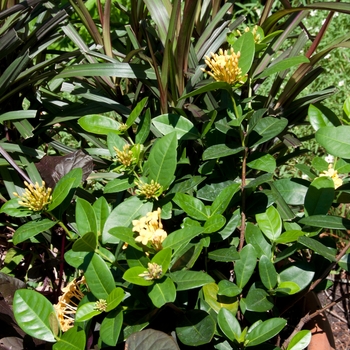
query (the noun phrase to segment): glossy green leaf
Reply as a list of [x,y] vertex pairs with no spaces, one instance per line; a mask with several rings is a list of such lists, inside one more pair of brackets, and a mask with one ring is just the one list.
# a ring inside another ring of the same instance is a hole
[[210,343],[211,340],[214,335],[216,326],[216,322],[210,315],[205,312],[201,310],[189,310],[183,317],[179,322],[176,328],[176,333],[178,337],[182,343],[191,346],[197,346]]
[[325,228],[337,230],[349,230],[350,228],[350,220],[339,216],[323,215],[313,215],[311,216],[302,218],[302,219],[298,222],[305,225],[312,226],[320,228]]
[[350,97],[347,97],[343,105],[343,110],[348,117],[350,116]]
[[284,318],[271,318],[261,323],[250,331],[249,329],[246,337],[245,346],[248,347],[255,346],[263,343],[272,338],[282,330],[285,326],[287,322]]
[[311,282],[313,278],[315,273],[312,269],[309,264],[305,263],[296,263],[296,264],[289,267],[282,271],[279,275],[279,279],[280,283],[285,282],[293,282],[297,284],[300,288],[300,290],[302,290],[306,288]]
[[134,186],[134,178],[131,176],[125,176],[125,175],[120,177],[113,180],[109,181],[105,187],[103,192],[106,193],[116,193],[127,190],[128,189]]
[[40,220],[30,221],[20,226],[15,232],[13,236],[13,244],[16,245],[30,238],[35,236],[40,233],[50,229],[51,228],[56,225],[57,222],[49,219],[44,219]]
[[115,287],[108,296],[106,300],[107,301],[107,305],[106,312],[108,312],[116,308],[124,298],[125,297],[125,293],[123,289],[119,287]]
[[204,285],[202,288],[204,296],[205,302],[217,313],[223,308],[227,309],[235,315],[236,314],[238,310],[238,306],[239,302],[238,303],[237,297],[228,297],[222,298],[218,297],[219,288],[217,284],[215,283],[211,283]]
[[249,139],[249,143],[251,147],[256,146],[270,140],[275,137],[283,131],[288,124],[288,120],[284,118],[265,117],[260,119],[251,133]]
[[189,227],[185,227],[182,229],[176,230],[166,237],[162,244],[164,249],[165,248],[169,248],[176,249],[183,245],[188,244],[191,240],[193,238],[197,236],[203,232],[203,228],[199,226],[187,226]]
[[232,341],[237,340],[241,334],[241,328],[239,323],[235,316],[228,310],[224,308],[223,308],[219,311],[217,320],[220,328],[227,338]]
[[205,206],[202,201],[192,196],[188,195],[187,194],[178,192],[173,199],[173,200],[180,208],[186,212],[186,214],[197,220],[202,220],[206,221],[208,218]]
[[182,271],[176,271],[170,274],[171,279],[176,283],[176,287],[177,291],[179,291],[191,289],[200,287],[206,284],[214,282],[213,278],[206,273],[202,271],[184,270],[180,270]]
[[276,285],[277,283],[277,279],[278,275],[275,268],[273,263],[271,261],[266,255],[262,255],[260,258],[258,266],[259,270],[259,274],[261,281],[265,287],[269,290],[273,289]]
[[86,342],[86,338],[85,333],[83,329],[79,329],[76,325],[74,327],[63,333],[59,339],[53,346],[53,350],[84,350],[85,348]]
[[239,295],[242,291],[242,289],[240,288],[235,284],[234,283],[227,280],[221,280],[218,284],[219,289],[218,294],[218,295],[222,295],[230,297],[233,297]]
[[148,266],[148,262],[150,262],[150,260],[145,254],[143,250],[135,249],[134,247],[130,246],[129,248],[129,245],[125,252],[126,256],[126,259],[129,267],[139,266],[146,267]]
[[78,322],[83,322],[89,320],[95,316],[100,314],[103,312],[96,309],[96,302],[88,302],[84,304],[78,307],[78,308],[75,315],[75,321]]
[[88,265],[84,275],[88,284],[89,288],[94,296],[99,299],[104,299],[106,300],[110,292],[115,288],[115,284],[113,276],[109,268],[104,260],[98,255],[94,253],[90,253],[91,259]]
[[135,121],[140,115],[142,112],[148,101],[148,97],[146,97],[139,101],[128,117],[125,124],[126,124],[127,127],[131,127]]
[[23,217],[32,215],[32,210],[26,209],[23,206],[22,208],[18,202],[20,200],[16,197],[9,200],[2,205],[0,209],[0,213],[4,213],[10,216],[17,217]]
[[309,59],[304,56],[296,56],[292,57],[288,57],[274,64],[274,62],[255,78],[261,78],[268,77],[268,76],[288,69],[294,66],[299,65],[303,63],[308,63]]
[[254,312],[265,312],[272,309],[274,305],[268,298],[269,294],[264,290],[259,288],[251,288],[248,292],[247,296],[245,299],[245,306],[246,310]]
[[210,210],[211,216],[215,214],[223,214],[227,208],[229,204],[235,193],[237,193],[240,188],[240,184],[236,183],[233,183],[222,190],[219,194],[215,199],[210,208]]
[[28,119],[35,118],[37,114],[37,111],[35,110],[20,110],[18,111],[13,111],[1,114],[0,117],[0,123],[2,124],[6,121],[13,120]]
[[308,189],[308,182],[298,179],[281,179],[274,182],[274,185],[278,191],[284,199],[287,204],[292,205],[300,205],[304,204],[305,196]]
[[300,230],[288,230],[281,234],[275,241],[275,243],[280,243],[285,244],[297,241],[299,237],[306,235],[304,234],[306,233]]
[[253,223],[247,222],[246,227],[246,242],[252,245],[257,253],[257,257],[259,258],[263,255],[270,256],[272,252],[272,247],[267,241],[265,237],[262,233],[258,226],[251,224]]
[[245,148],[237,144],[227,144],[229,145],[223,144],[216,144],[205,149],[202,156],[203,160],[206,160],[215,159],[228,156],[239,153],[240,152]]
[[147,268],[141,266],[137,266],[127,269],[123,275],[123,279],[127,281],[128,282],[138,285],[145,286],[149,286],[153,284],[155,282],[152,280],[147,280],[143,277],[139,276],[139,275],[144,273],[147,272]]
[[152,123],[158,131],[159,131],[164,135],[171,133],[175,130],[177,137],[178,140],[195,140],[199,138],[200,134],[191,121],[187,119],[180,115],[174,114],[164,114],[159,116],[152,119]]
[[93,205],[93,208],[95,213],[97,230],[98,235],[101,235],[103,231],[104,225],[111,211],[110,207],[105,197],[102,196],[96,200]]
[[75,210],[77,228],[80,235],[81,236],[85,235],[88,232],[92,232],[96,233],[97,231],[97,224],[96,219],[95,212],[91,204],[87,201],[81,198],[77,198],[76,203],[76,212]]
[[233,247],[217,249],[213,251],[208,254],[209,259],[216,261],[227,262],[231,262],[235,260],[237,260],[241,257],[237,251],[236,247],[232,246]]
[[133,220],[140,216],[145,216],[147,213],[152,211],[153,204],[149,202],[145,203],[135,196],[134,195],[117,206],[113,210],[108,217],[105,223],[102,235],[102,243],[119,243],[120,240],[109,233],[109,230],[115,227],[129,227]]
[[143,251],[142,246],[135,241],[135,237],[138,235],[130,228],[126,227],[115,227],[109,230],[109,236],[111,236],[117,239],[120,241],[127,243],[134,248],[138,250]]
[[350,160],[338,159],[337,160],[336,164],[334,164],[334,169],[338,171],[338,174],[346,174],[350,172]]
[[334,187],[334,181],[327,177],[320,177],[313,180],[306,194],[305,199],[305,216],[328,214],[327,213],[331,206],[334,199],[335,192]]
[[346,125],[342,125],[337,127],[331,126],[322,127],[318,129],[315,135],[316,140],[321,146],[325,148],[328,153],[334,156],[346,159],[350,159],[350,140],[349,136],[350,130],[350,126]]
[[234,265],[234,269],[236,276],[236,283],[239,288],[243,288],[247,284],[251,277],[254,271],[257,261],[257,256],[254,247],[250,244],[245,245],[238,255],[240,255],[240,259],[236,261]]
[[119,337],[123,323],[123,313],[121,309],[115,309],[107,314],[105,318],[103,320],[100,327],[100,336],[102,341],[106,344],[110,346],[116,346],[117,341]]
[[171,261],[172,255],[172,250],[169,248],[164,248],[155,254],[151,261],[153,263],[157,263],[157,264],[162,266],[163,274],[165,274],[168,270]]
[[149,179],[160,184],[165,191],[167,189],[173,180],[176,167],[177,163],[177,142],[176,133],[174,132],[166,135],[156,141],[150,152],[147,164],[148,164],[150,173],[149,174]]
[[270,206],[266,211],[267,212],[263,213],[256,214],[256,220],[258,224],[259,227],[266,237],[273,241],[279,237],[282,231],[282,223],[281,218],[277,210],[274,206]]
[[107,135],[112,132],[120,133],[119,131],[120,123],[113,119],[105,116],[99,115],[94,115],[96,114],[92,115],[88,115],[83,117],[78,120],[79,125],[86,131],[92,133],[100,135]]
[[48,207],[48,211],[51,211],[60,205],[67,197],[72,188],[74,187],[76,180],[75,178],[65,177],[64,177],[60,179],[60,180],[56,185],[52,194],[52,202],[50,203]]
[[145,143],[150,132],[151,118],[151,116],[150,109],[147,109],[146,113],[140,117],[140,122],[138,125],[137,131],[135,137],[135,142],[139,144],[141,144]]
[[162,279],[158,280],[157,279],[153,285],[148,287],[148,295],[150,298],[152,302],[155,307],[160,308],[166,304],[166,303],[170,303],[175,301],[176,295],[176,289],[172,279],[169,278],[164,276]]
[[253,169],[264,171],[270,173],[274,173],[274,172],[276,168],[276,161],[274,157],[269,154],[259,153],[258,155],[254,154],[254,159],[248,158],[248,161],[247,166]]
[[336,260],[336,255],[337,253],[335,249],[331,249],[315,239],[308,237],[300,237],[297,241],[310,249],[315,252],[319,254],[325,258],[333,262]]
[[210,216],[208,220],[205,223],[203,229],[204,227],[204,233],[211,233],[219,231],[225,224],[226,222],[226,220],[224,216],[220,214],[217,214]]
[[78,269],[82,269],[83,264],[87,263],[86,262],[85,257],[90,253],[87,251],[78,251],[76,252],[71,249],[72,250],[68,250],[64,255],[64,258],[67,263],[72,266]]
[[94,232],[87,232],[84,236],[80,238],[73,243],[72,250],[75,252],[94,252],[97,247],[97,240],[98,242],[97,234]]
[[236,40],[232,47],[233,47],[235,53],[240,52],[240,56],[238,64],[241,69],[242,73],[242,75],[244,75],[248,72],[251,67],[254,58],[255,52],[255,43],[253,34],[249,32],[246,32]]
[[339,120],[335,118],[332,117],[332,115],[327,116],[319,109],[315,106],[311,104],[308,109],[308,115],[310,123],[314,130],[317,131],[319,128],[327,126],[339,126],[340,124]]
[[296,294],[297,293],[301,290],[300,286],[296,283],[292,281],[284,281],[279,283],[277,288],[275,290],[276,292],[285,294],[290,295]]
[[32,290],[20,289],[15,292],[13,303],[13,312],[17,323],[25,333],[35,338],[50,342],[54,342],[55,338],[50,328],[49,318],[51,314],[56,314],[51,302],[41,294]]
[[287,350],[304,350],[310,344],[312,336],[312,334],[310,330],[301,330],[295,334],[291,340],[288,345]]

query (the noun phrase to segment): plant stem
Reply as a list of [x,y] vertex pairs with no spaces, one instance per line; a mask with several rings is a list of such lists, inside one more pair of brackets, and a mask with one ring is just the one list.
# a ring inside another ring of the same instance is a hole
[[246,218],[245,212],[246,202],[246,193],[245,189],[246,181],[246,166],[248,153],[248,149],[249,148],[245,147],[243,155],[242,165],[241,182],[241,217],[240,238],[239,247],[238,251],[241,251],[243,247],[245,239]]

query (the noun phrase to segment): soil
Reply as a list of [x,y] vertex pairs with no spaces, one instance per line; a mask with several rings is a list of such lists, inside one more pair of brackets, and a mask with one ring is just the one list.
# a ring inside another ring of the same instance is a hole
[[[350,350],[350,298],[345,299],[326,311],[326,314],[332,329],[334,335],[336,350]],[[323,291],[318,294],[319,299],[323,307],[326,305],[350,292],[350,274],[343,274],[339,280],[337,275],[334,279],[334,283],[332,287],[326,291]]]

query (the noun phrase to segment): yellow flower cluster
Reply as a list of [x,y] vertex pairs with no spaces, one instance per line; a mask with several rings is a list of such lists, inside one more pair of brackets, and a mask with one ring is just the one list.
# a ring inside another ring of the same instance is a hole
[[146,246],[150,242],[153,247],[157,250],[162,250],[162,243],[167,236],[167,232],[163,230],[163,226],[161,222],[161,209],[158,207],[157,211],[149,212],[146,216],[141,218],[138,220],[132,220],[133,227],[133,231],[139,233],[139,236],[135,237],[135,241],[140,243]]
[[29,184],[25,181],[24,183],[26,187],[24,194],[20,195],[14,191],[13,195],[19,198],[19,202],[18,202],[21,206],[26,207],[34,211],[40,211],[45,209],[51,203],[52,199],[51,193],[53,189],[44,187],[46,182],[42,181],[42,186],[39,186],[38,181],[34,184]]
[[86,284],[85,278],[83,277],[78,281],[75,279],[62,289],[63,293],[59,298],[58,303],[53,306],[55,310],[60,324],[61,330],[64,332],[68,330],[74,326],[74,317],[80,300],[84,297],[84,293],[82,292],[80,288],[82,284]]
[[238,82],[242,82],[243,77],[241,69],[239,65],[240,52],[235,53],[232,47],[229,52],[229,54],[227,50],[223,51],[224,50],[220,49],[218,54],[211,53],[212,58],[205,56],[205,62],[211,70],[211,71],[202,70],[212,76],[216,81],[225,82],[232,85]]
[[319,177],[323,177],[325,176],[329,177],[333,180],[335,188],[336,188],[340,187],[343,183],[342,179],[340,178],[339,178],[337,170],[336,171],[333,167],[333,164],[329,164],[328,169],[327,171],[323,171],[323,173],[319,175],[321,176]]
[[153,263],[149,262],[148,265],[148,269],[144,272],[141,274],[139,274],[139,277],[143,277],[146,280],[151,280],[158,279],[161,277],[162,273],[162,266],[157,264],[158,263]]
[[94,309],[95,309],[102,312],[106,311],[108,305],[107,301],[103,299],[99,299],[99,300],[95,302],[95,305]]
[[129,144],[125,144],[123,148],[123,151],[121,151],[115,147],[114,148],[115,151],[117,156],[117,161],[126,167],[128,167],[132,165],[132,163],[136,161],[136,157],[135,159],[133,152],[130,150],[130,146]]
[[[259,26],[255,25],[252,30],[251,32],[252,32],[254,39],[255,43],[259,43],[261,39],[260,36],[260,34],[258,34],[258,27]],[[250,28],[248,27],[247,26],[244,30],[244,32],[250,32]],[[237,32],[240,37],[242,34],[238,29]]]
[[158,183],[153,180],[152,179],[150,184],[146,183],[145,183],[140,180],[141,181],[135,181],[135,183],[138,188],[135,192],[138,195],[144,196],[147,200],[153,198],[158,199],[158,197],[162,190],[162,186]]

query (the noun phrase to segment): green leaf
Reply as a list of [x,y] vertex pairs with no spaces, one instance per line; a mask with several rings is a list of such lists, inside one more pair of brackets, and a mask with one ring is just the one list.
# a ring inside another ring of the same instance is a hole
[[106,300],[107,301],[107,305],[106,312],[108,312],[116,308],[124,298],[125,297],[125,293],[123,289],[119,287],[115,287],[108,296]]
[[275,269],[274,265],[271,261],[266,255],[262,255],[260,258],[258,268],[259,266],[259,273],[261,280],[261,281],[265,287],[269,290],[273,289],[276,286],[277,282],[278,275]]
[[76,325],[74,327],[63,333],[62,334],[58,341],[53,346],[53,350],[83,350],[85,349],[86,341],[85,331],[83,329],[79,329]]
[[110,292],[115,288],[115,284],[113,276],[109,268],[104,260],[100,256],[95,253],[90,253],[91,259],[88,265],[84,275],[88,284],[89,288],[94,296],[98,299],[104,299],[106,300]]
[[221,280],[218,284],[219,289],[218,294],[219,295],[223,295],[229,297],[234,297],[238,295],[242,292],[242,289],[240,288],[235,284],[227,280]]
[[6,121],[13,120],[28,119],[35,118],[37,114],[37,110],[19,110],[17,111],[13,111],[1,114],[0,117],[0,123],[2,124]]
[[149,157],[147,163],[149,167],[149,179],[160,184],[165,191],[167,189],[173,180],[176,167],[177,163],[177,142],[176,133],[174,132],[164,136],[156,141],[150,152]]
[[215,332],[216,324],[215,320],[208,314],[204,311],[200,310],[189,310],[183,317],[179,322],[176,328],[176,333],[181,342],[186,345],[193,346],[197,346],[205,344],[209,344]]
[[109,230],[115,227],[129,227],[133,220],[140,216],[145,216],[147,213],[152,211],[153,204],[149,202],[145,203],[135,196],[134,195],[117,206],[113,210],[108,217],[105,223],[102,234],[102,240],[103,244],[110,243],[114,244],[119,243],[120,240],[109,233]]
[[97,239],[98,241],[97,234],[94,232],[89,232],[85,234],[84,235],[84,236],[80,238],[73,243],[72,250],[75,252],[94,252],[97,247]]
[[148,271],[146,267],[138,266],[134,266],[136,267],[129,268],[123,275],[123,279],[130,283],[143,286],[149,286],[153,284],[155,282],[152,280],[147,280],[143,277],[138,276]]
[[140,102],[139,101],[128,117],[125,124],[128,128],[132,126],[135,121],[140,115],[142,111],[146,105],[148,101],[148,97],[144,97]]
[[209,259],[216,261],[227,262],[231,262],[235,260],[237,260],[241,257],[237,251],[236,247],[232,246],[233,247],[217,249],[213,251],[208,254]]
[[204,228],[203,234],[204,233],[211,233],[219,231],[225,224],[226,222],[226,220],[224,216],[220,214],[216,214],[211,216],[210,217],[205,223],[203,228]]
[[9,200],[2,205],[0,209],[0,213],[5,213],[10,216],[17,217],[22,217],[29,216],[33,214],[33,211],[20,206],[19,202],[18,204],[19,199],[17,197]]
[[139,245],[135,240],[135,233],[131,228],[125,227],[115,227],[109,230],[109,235],[114,237],[118,239],[118,241],[126,242],[127,243],[131,246],[138,250],[143,251],[142,246]]
[[173,199],[173,200],[180,208],[186,212],[186,214],[190,216],[195,219],[199,220],[206,221],[208,218],[205,206],[202,201],[192,196],[188,195],[187,194],[178,192]]
[[263,343],[272,338],[282,330],[285,326],[287,322],[284,318],[271,318],[261,323],[251,330],[252,331],[248,330],[245,343],[245,347],[255,346]]
[[87,201],[81,198],[77,198],[76,203],[76,213],[75,211],[76,219],[76,223],[80,236],[84,235],[88,232],[92,232],[96,233],[97,231],[97,226],[95,212],[91,204]]
[[180,115],[174,114],[164,114],[159,116],[152,119],[152,123],[158,131],[165,135],[171,133],[175,131],[177,136],[177,140],[195,140],[200,138],[200,134],[191,121],[187,119]]
[[238,144],[227,144],[229,145],[223,144],[216,144],[205,149],[203,153],[202,158],[204,160],[215,159],[232,155],[240,152],[245,149],[244,148]]
[[240,184],[236,183],[233,183],[222,190],[219,194],[215,199],[210,208],[210,210],[211,216],[215,214],[223,214],[227,208],[230,202],[234,195],[240,188]]
[[78,269],[82,269],[83,265],[86,265],[86,259],[85,261],[86,256],[90,253],[87,251],[80,251],[76,252],[71,249],[72,250],[68,250],[64,255],[64,258],[67,263],[72,266]]
[[232,47],[233,47],[235,53],[236,53],[240,52],[240,56],[238,64],[241,69],[242,73],[242,75],[244,75],[248,72],[251,67],[254,58],[255,52],[255,43],[253,34],[249,32],[248,32],[246,33],[245,33],[236,40]]
[[152,258],[151,262],[153,263],[157,263],[157,264],[162,266],[162,271],[163,271],[162,275],[163,275],[167,272],[171,261],[172,255],[172,250],[169,248],[165,248],[156,253],[156,255]]
[[342,217],[327,215],[313,215],[311,216],[302,218],[299,222],[299,223],[310,226],[321,228],[325,228],[337,230],[350,230],[350,220]]
[[32,290],[20,289],[15,292],[13,303],[13,312],[17,323],[25,333],[35,338],[50,342],[55,342],[55,338],[50,328],[49,318],[51,314],[56,314],[51,302],[38,292]]
[[260,119],[251,133],[249,139],[249,143],[250,147],[254,147],[263,143],[270,140],[278,135],[285,129],[288,124],[288,120],[284,118],[265,117]]
[[102,234],[105,223],[110,213],[111,212],[110,207],[106,199],[102,196],[99,199],[94,202],[93,207],[95,213],[97,229],[97,232],[99,236]]
[[88,302],[84,304],[78,307],[78,308],[75,315],[75,321],[78,322],[83,322],[89,320],[95,316],[100,314],[103,312],[96,309],[96,302]]
[[249,222],[247,222],[246,227],[246,242],[252,245],[257,253],[257,257],[259,258],[263,255],[270,256],[272,251],[272,247],[267,241],[265,237],[262,233],[258,226],[256,226]]
[[302,231],[298,230],[289,230],[287,231],[286,231],[280,236],[275,240],[275,243],[280,243],[285,244],[297,241],[299,237],[303,236],[306,234]]
[[202,271],[184,270],[180,270],[182,271],[176,271],[170,274],[171,279],[176,283],[177,287],[176,286],[177,291],[187,290],[190,289],[197,288],[209,283],[213,283],[214,282],[213,278],[206,273]]
[[150,109],[147,109],[146,113],[142,116],[140,118],[140,123],[139,123],[135,137],[135,141],[136,143],[141,144],[145,143],[149,134],[150,130],[151,120],[151,116]]
[[272,241],[275,241],[280,235],[282,231],[282,223],[281,218],[277,210],[274,206],[270,206],[266,211],[267,212],[263,213],[256,214],[256,220],[260,229],[265,235],[268,238]]
[[246,310],[254,312],[265,312],[272,309],[275,305],[270,301],[268,299],[268,294],[265,290],[258,288],[251,287],[249,291],[245,300],[245,304]]
[[134,186],[134,179],[132,176],[124,175],[120,177],[110,181],[107,184],[104,188],[103,192],[106,194],[107,193],[116,193],[124,191]]
[[253,246],[249,244],[245,245],[238,255],[240,255],[240,259],[236,261],[234,265],[234,269],[236,276],[236,283],[239,288],[243,288],[248,282],[254,271],[257,262],[257,258],[255,250]]
[[170,303],[175,301],[176,295],[176,289],[172,279],[169,278],[165,276],[160,280],[156,280],[154,284],[153,285],[148,287],[148,295],[150,298],[152,302],[155,307],[160,308],[166,304],[166,303]]
[[120,133],[119,129],[120,125],[120,123],[113,119],[105,116],[94,114],[92,115],[88,115],[83,117],[78,120],[78,124],[86,131],[94,134],[103,135],[107,135],[112,132],[119,133]]
[[60,205],[67,197],[72,188],[74,187],[76,180],[75,178],[65,177],[64,175],[64,177],[60,179],[58,183],[56,185],[52,194],[52,201],[49,205],[48,207],[48,211],[51,211]]
[[13,236],[13,244],[16,245],[30,238],[35,236],[40,233],[50,229],[51,228],[56,225],[57,222],[49,219],[44,219],[40,220],[30,221],[20,226],[15,232]]
[[239,323],[235,316],[228,310],[224,308],[223,308],[219,310],[217,321],[220,328],[227,338],[232,341],[237,340],[241,334],[241,328]]
[[325,148],[328,153],[334,156],[346,159],[350,159],[350,140],[349,136],[350,130],[350,126],[342,125],[337,127],[331,126],[322,127],[317,130],[315,136],[316,140],[321,146]]
[[299,179],[295,179],[281,179],[274,182],[276,188],[283,198],[287,204],[292,205],[300,205],[304,204],[305,197],[308,189],[308,182]]
[[312,238],[308,237],[300,237],[297,241],[313,251],[319,254],[325,258],[332,262],[336,261],[336,255],[337,253],[335,249],[331,249],[324,245],[320,242]]
[[311,331],[309,330],[303,330],[296,333],[291,340],[288,345],[287,350],[302,350],[306,348],[307,348],[311,341],[312,335]]
[[110,346],[115,347],[120,334],[121,329],[123,324],[123,313],[121,309],[116,309],[110,312],[109,312],[103,320],[100,327],[100,336],[102,341],[106,344]]
[[272,63],[268,68],[264,69],[264,71],[256,77],[258,79],[263,78],[268,76],[288,69],[294,66],[299,65],[303,63],[308,63],[309,59],[304,56],[295,56],[293,57],[288,57],[276,63],[272,62]]
[[279,275],[279,283],[286,282],[293,282],[297,284],[300,288],[300,290],[302,290],[306,288],[311,282],[314,276],[315,272],[313,271],[308,263],[296,263],[296,264],[289,267],[282,271]]
[[248,161],[247,166],[253,169],[264,171],[270,173],[274,173],[274,172],[276,168],[276,161],[274,157],[269,154],[261,153],[259,152],[258,154],[254,153],[254,159],[248,158]]
[[331,206],[334,199],[335,192],[334,187],[334,181],[327,177],[320,177],[313,180],[306,194],[305,199],[305,216],[328,214],[327,213]]
[[311,104],[310,105],[308,109],[308,115],[310,123],[314,130],[317,131],[319,128],[327,126],[339,126],[340,124],[339,120],[337,118],[333,118],[332,115],[327,116],[319,109],[315,106]]
[[285,294],[290,295],[296,294],[297,293],[301,290],[299,285],[297,283],[290,281],[285,281],[279,283],[277,288],[275,290],[276,292]]
[[182,229],[176,230],[166,237],[162,244],[164,249],[165,248],[169,248],[176,249],[183,245],[188,244],[191,240],[193,238],[197,236],[203,232],[203,228],[199,226],[187,226]]

